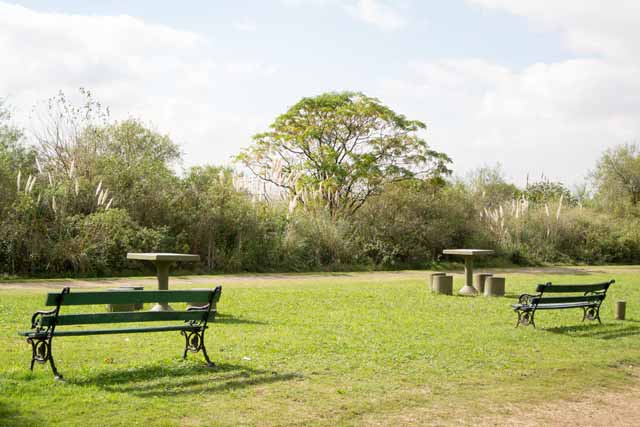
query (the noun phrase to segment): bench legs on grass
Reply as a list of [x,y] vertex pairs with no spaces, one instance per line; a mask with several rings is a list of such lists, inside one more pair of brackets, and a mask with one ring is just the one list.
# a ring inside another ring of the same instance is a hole
[[187,358],[187,352],[198,353],[201,349],[208,367],[212,367],[216,365],[210,360],[206,350],[204,339],[205,330],[204,329],[200,330],[186,331],[181,331],[181,333],[185,338],[185,348],[183,354],[183,359]]
[[63,376],[58,372],[52,355],[51,348],[52,338],[28,338],[27,341],[32,346],[32,358],[30,364],[30,370],[33,371],[34,363],[36,362],[43,364],[49,362],[53,373],[56,379],[63,379]]
[[583,321],[584,323],[585,319],[590,320],[598,320],[599,323],[602,324],[599,314],[599,306],[595,307],[584,307],[584,313],[582,321]]
[[517,310],[518,318],[516,325],[516,328],[521,324],[525,326],[532,325],[535,329],[536,327],[534,317],[535,311],[527,311]]

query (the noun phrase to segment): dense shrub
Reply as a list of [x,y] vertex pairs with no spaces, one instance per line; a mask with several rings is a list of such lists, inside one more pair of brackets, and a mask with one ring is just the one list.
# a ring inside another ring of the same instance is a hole
[[[193,167],[182,174],[175,169],[180,163],[180,149],[168,136],[152,131],[138,121],[109,122],[87,92],[88,98],[84,107],[69,107],[63,95],[53,100],[54,111],[45,122],[53,127],[42,131],[35,146],[26,143],[20,130],[10,125],[8,112],[0,106],[0,275],[114,275],[151,270],[150,264],[126,261],[128,251],[172,251],[199,254],[202,262],[184,266],[198,272],[342,270],[356,268],[423,268],[438,262],[445,247],[475,247],[495,249],[498,254],[487,261],[520,264],[569,263],[640,263],[640,219],[635,188],[628,189],[615,176],[599,175],[597,196],[590,199],[586,190],[577,198],[562,184],[543,180],[520,188],[507,181],[499,167],[486,167],[470,174],[467,180],[445,180],[442,174],[419,180],[412,173],[390,174],[383,182],[365,174],[353,183],[363,188],[336,187],[323,177],[311,191],[300,184],[300,176],[284,175],[285,189],[275,194],[241,186],[238,172],[229,168],[210,166]],[[636,148],[624,147],[613,160],[622,161],[630,177],[640,173]],[[364,195],[347,209],[337,209],[344,200],[343,190]],[[619,209],[614,205],[622,197],[633,197]],[[290,203],[284,195],[295,194]],[[366,173],[362,170],[343,173]]]
[[462,186],[436,185],[430,182],[418,181],[408,181],[389,186],[383,193],[371,199],[358,213],[355,220],[355,238],[359,244],[361,251],[360,258],[366,257],[373,264],[388,267],[423,267],[439,258],[443,249],[454,247],[485,246],[492,244],[478,228],[477,213],[466,191]]

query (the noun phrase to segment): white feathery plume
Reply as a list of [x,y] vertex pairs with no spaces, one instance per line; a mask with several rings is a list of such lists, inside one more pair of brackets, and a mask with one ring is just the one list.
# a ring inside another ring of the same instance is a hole
[[35,183],[36,177],[31,175],[29,175],[27,182],[25,186],[25,193],[30,193],[32,190]]
[[95,194],[95,196],[98,196],[99,192],[100,193],[102,185],[102,181],[100,181],[97,187]]
[[76,196],[78,196],[79,192],[79,183],[77,178],[75,178],[75,184],[74,188]]
[[18,193],[20,191],[21,183],[21,171],[19,171],[17,177],[17,189]]
[[563,193],[560,197],[558,206],[556,214],[556,220],[560,220],[559,219],[561,212],[563,200],[564,195]]
[[43,171],[40,163],[37,157],[36,156],[35,161],[36,165],[39,173],[42,173]]
[[113,201],[113,197],[112,197],[107,204],[105,208],[105,210],[108,210],[110,208]]

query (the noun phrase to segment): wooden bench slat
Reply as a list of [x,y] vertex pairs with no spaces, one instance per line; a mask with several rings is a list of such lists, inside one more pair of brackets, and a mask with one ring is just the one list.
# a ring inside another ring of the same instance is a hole
[[[209,290],[141,291],[80,292],[72,292],[64,295],[61,305],[119,304],[152,303],[188,302],[195,301],[208,301],[209,295],[214,289]],[[62,293],[48,293],[45,304],[48,306],[56,306]]]
[[[189,331],[199,329],[188,324],[182,325],[162,326],[150,327],[128,328],[108,329],[86,330],[67,330],[61,331],[55,330],[53,337],[70,336],[99,335],[114,334],[139,333],[154,332],[177,331]],[[29,337],[37,337],[38,334],[32,331],[25,331],[18,334]]]
[[535,308],[536,310],[555,309],[572,308],[589,307],[596,306],[598,302],[586,301],[580,301],[582,302],[564,303],[557,304],[551,303],[546,303],[540,304],[536,306],[530,305],[516,304],[512,305],[513,309],[518,309],[524,311],[531,311]]
[[547,297],[545,294],[541,297],[535,297],[531,299],[531,303],[540,305],[545,304],[575,303],[576,302],[595,302],[600,301],[604,299],[603,293],[598,295],[575,296],[557,297]]
[[[127,312],[116,312],[94,313],[72,314],[59,315],[57,319],[56,325],[60,326],[71,325],[96,324],[113,323],[144,322],[183,320],[181,321],[198,320],[204,321],[207,312],[195,310],[193,311],[177,311],[157,312],[149,311]],[[45,327],[52,325],[55,319],[55,315],[42,316],[39,320],[40,326]],[[213,320],[216,312],[213,309],[209,314],[209,321]]]
[[607,289],[610,285],[609,281],[604,283],[584,285],[559,285],[541,284],[536,287],[536,292],[553,293],[581,293],[588,292],[601,291]]

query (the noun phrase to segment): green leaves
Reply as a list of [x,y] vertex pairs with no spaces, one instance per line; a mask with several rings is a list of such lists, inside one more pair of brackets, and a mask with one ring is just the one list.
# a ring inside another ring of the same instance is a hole
[[324,93],[314,98],[304,98],[275,120],[270,131],[254,135],[254,145],[243,151],[236,159],[261,179],[288,191],[291,198],[306,206],[305,197],[297,197],[302,193],[312,194],[334,215],[351,214],[358,210],[371,195],[378,193],[386,183],[419,177],[430,177],[449,174],[447,166],[450,162],[448,156],[430,149],[417,132],[426,128],[425,123],[409,119],[392,111],[378,100],[355,92]]

